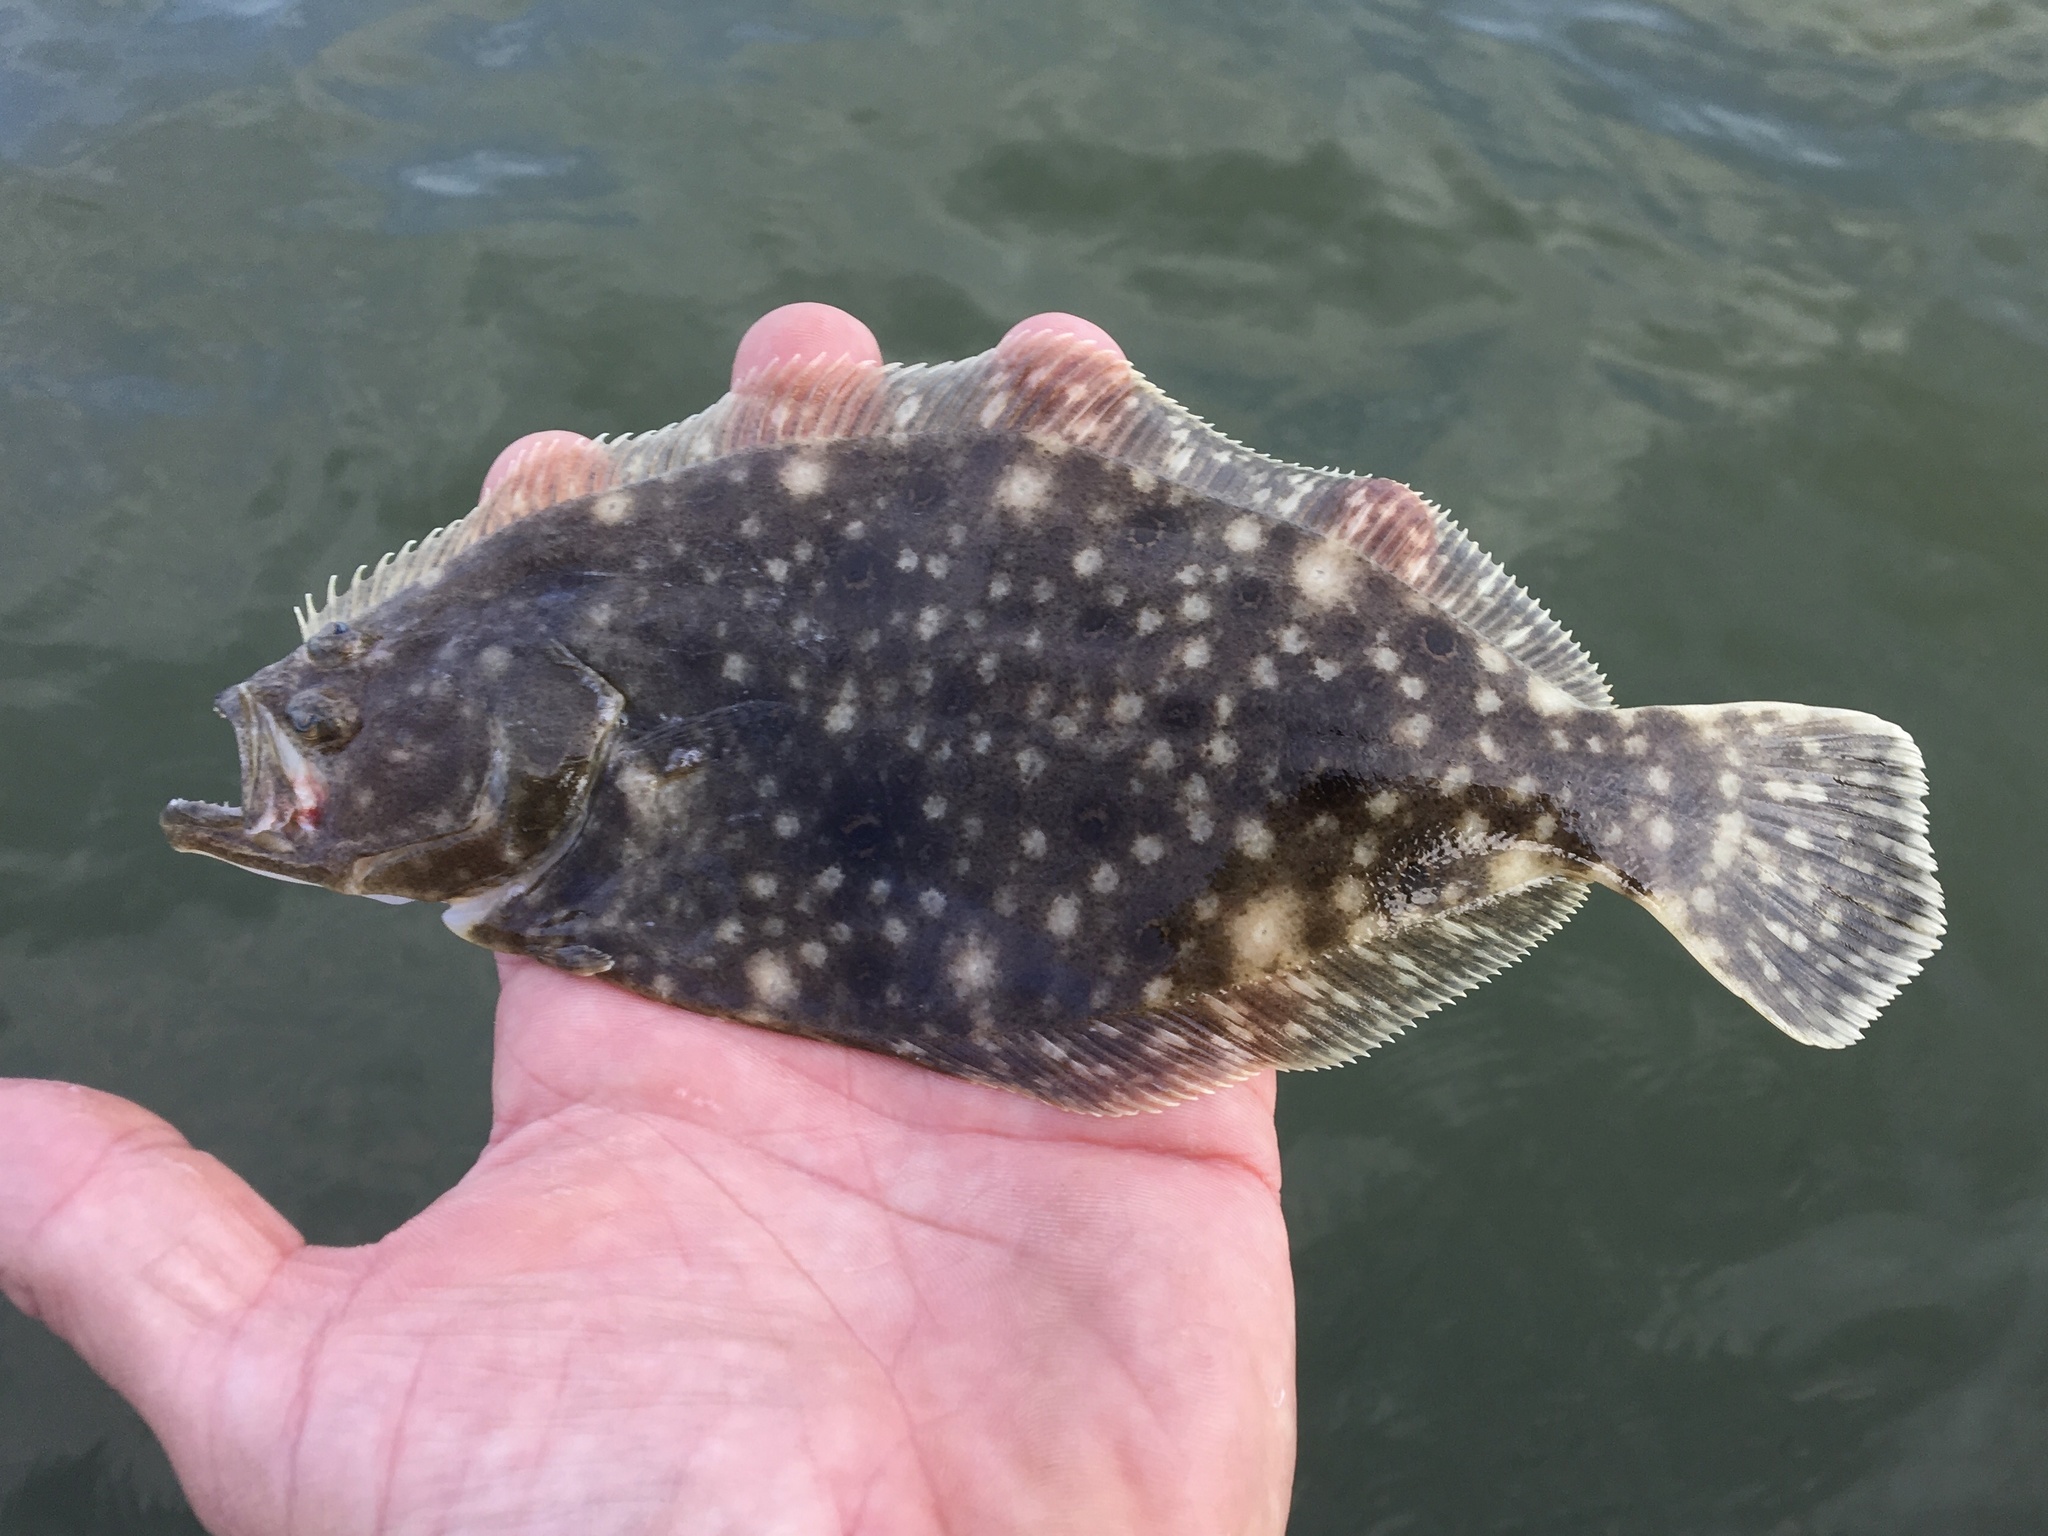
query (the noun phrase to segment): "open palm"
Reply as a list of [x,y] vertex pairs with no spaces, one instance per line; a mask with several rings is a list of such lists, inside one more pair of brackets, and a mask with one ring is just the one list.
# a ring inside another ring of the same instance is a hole
[[[216,1532],[879,1532],[1277,1532],[1283,1525],[1293,1450],[1292,1305],[1268,1077],[1164,1114],[1098,1121],[861,1053],[692,1015],[522,961],[502,962],[491,1142],[470,1174],[416,1219],[364,1249],[311,1248],[240,1179],[136,1105],[62,1084],[0,1082],[0,1281],[134,1403],[163,1440],[199,1515]],[[737,362],[873,345],[850,317],[813,308],[756,326]]]

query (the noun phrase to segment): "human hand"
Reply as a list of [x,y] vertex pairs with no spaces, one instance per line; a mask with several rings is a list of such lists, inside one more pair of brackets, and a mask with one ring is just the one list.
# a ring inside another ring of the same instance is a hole
[[[0,1080],[0,1288],[83,1354],[152,1424],[200,1517],[215,1533],[710,1532],[754,1533],[1280,1532],[1293,1460],[1293,1314],[1269,1074],[1162,1114],[1095,1120],[877,1056],[683,1012],[524,961],[501,957],[491,1139],[473,1170],[428,1209],[380,1242],[354,1249],[312,1247],[232,1172],[138,1105],[68,1084]],[[793,356],[880,357],[865,326],[825,305],[800,305],[765,316],[738,347],[735,388]],[[531,454],[578,451],[572,434],[539,434],[507,449],[492,477]],[[1068,316],[1042,316],[1017,328],[1069,330],[1114,348],[1107,335]]]

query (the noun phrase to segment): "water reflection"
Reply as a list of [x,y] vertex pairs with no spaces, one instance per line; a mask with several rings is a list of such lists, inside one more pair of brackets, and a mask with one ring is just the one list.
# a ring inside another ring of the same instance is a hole
[[[1358,1067],[1287,1085],[1288,1201],[1301,1247],[1303,1456],[1297,1536],[1389,1529],[1916,1531],[2018,1528],[2048,1499],[2039,1107],[2048,1085],[2036,981],[2045,903],[2029,846],[2048,707],[2039,583],[2048,463],[2034,403],[2048,395],[2048,10],[1899,0],[1306,0],[1260,9],[1213,0],[1035,0],[1028,6],[704,4],[180,3],[111,8],[22,0],[0,7],[0,1009],[0,1070],[59,1073],[143,1096],[329,1238],[364,1238],[453,1179],[484,1132],[489,966],[420,913],[329,901],[173,857],[154,828],[172,793],[235,793],[210,695],[290,643],[293,596],[465,510],[495,450],[525,430],[657,427],[716,397],[740,329],[770,303],[813,297],[854,307],[900,357],[969,354],[1036,307],[1091,313],[1170,391],[1261,448],[1411,479],[1448,504],[1608,662],[1624,700],[1794,696],[1879,710],[1914,727],[1933,766],[1935,838],[1954,901],[1950,945],[1865,1046],[1825,1059],[1782,1046],[1619,903],[1597,903],[1523,968]],[[133,1421],[23,1319],[0,1311],[0,1499],[94,1482],[60,1475]]]

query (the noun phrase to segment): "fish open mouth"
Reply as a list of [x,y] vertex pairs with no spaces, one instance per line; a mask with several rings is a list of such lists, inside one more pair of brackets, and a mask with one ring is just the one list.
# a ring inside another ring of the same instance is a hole
[[257,872],[313,883],[329,883],[309,837],[319,826],[326,799],[325,778],[306,757],[288,731],[244,683],[220,696],[216,706],[235,729],[242,776],[242,805],[236,806],[180,798],[170,802],[159,819],[174,849],[209,855]]

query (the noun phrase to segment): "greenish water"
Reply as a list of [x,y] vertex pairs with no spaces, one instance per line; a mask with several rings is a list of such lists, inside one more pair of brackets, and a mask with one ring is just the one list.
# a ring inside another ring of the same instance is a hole
[[[904,359],[967,355],[1038,308],[1089,314],[1173,394],[1263,450],[1407,478],[1446,504],[1584,639],[1626,703],[1782,698],[1867,709],[1907,724],[1925,748],[1952,932],[1927,973],[1847,1055],[1791,1045],[1722,991],[1641,913],[1603,897],[1527,963],[1360,1067],[1286,1083],[1281,1110],[1302,1309],[1300,1532],[2034,1533],[2048,1527],[2048,1075],[2040,964],[2048,481],[2048,11],[2006,0],[1449,0],[1445,3],[589,4],[0,1],[0,1073],[64,1076],[139,1098],[244,1173],[316,1241],[375,1238],[461,1173],[486,1130],[490,965],[420,909],[392,910],[276,885],[167,851],[154,818],[171,794],[234,796],[233,745],[207,700],[296,640],[288,606],[303,589],[463,511],[495,450],[524,430],[651,428],[709,402],[750,319],[798,297],[851,307]],[[147,1431],[38,1326],[0,1310],[0,1532],[193,1530]]]

